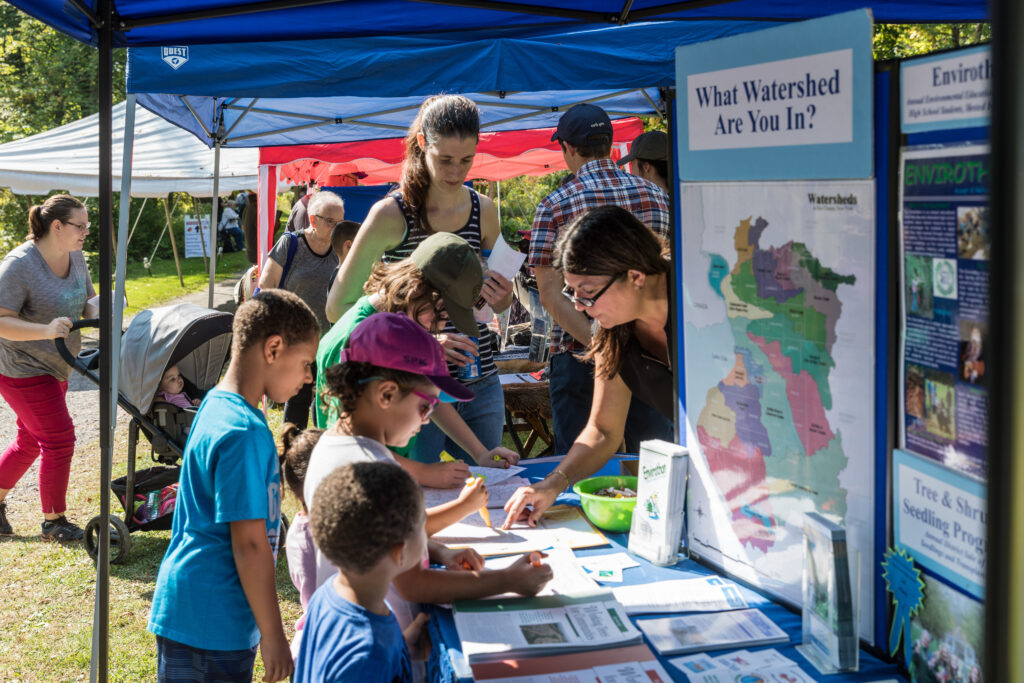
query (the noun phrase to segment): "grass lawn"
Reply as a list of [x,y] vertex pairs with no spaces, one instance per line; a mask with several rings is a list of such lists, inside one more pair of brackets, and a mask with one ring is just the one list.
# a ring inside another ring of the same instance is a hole
[[[201,258],[182,258],[181,263],[184,288],[180,285],[174,259],[155,260],[148,272],[139,261],[129,261],[126,270],[127,277],[126,292],[128,307],[125,313],[126,317],[133,315],[142,310],[162,304],[185,294],[204,290],[208,285],[208,267]],[[217,261],[217,279],[238,278],[249,266],[245,252],[224,253]],[[89,261],[94,282],[98,279],[96,268],[97,259],[96,255],[89,255]]]

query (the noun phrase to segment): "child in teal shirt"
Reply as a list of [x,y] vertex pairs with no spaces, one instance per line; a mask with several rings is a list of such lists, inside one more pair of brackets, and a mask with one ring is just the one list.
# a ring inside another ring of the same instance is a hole
[[238,308],[233,324],[231,362],[222,381],[206,395],[194,420],[185,449],[170,543],[158,574],[148,629],[157,636],[158,680],[167,682],[200,680],[251,681],[257,645],[261,646],[268,682],[286,679],[294,668],[277,601],[275,570],[281,511],[281,482],[274,440],[258,404],[264,394],[280,404],[297,393],[304,383],[310,382],[319,331],[318,320],[306,304],[288,291],[266,289]]

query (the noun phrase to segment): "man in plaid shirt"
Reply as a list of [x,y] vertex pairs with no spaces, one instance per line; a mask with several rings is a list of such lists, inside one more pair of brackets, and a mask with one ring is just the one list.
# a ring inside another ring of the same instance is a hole
[[[592,103],[572,106],[561,118],[551,141],[559,140],[565,161],[576,177],[545,197],[539,204],[533,220],[528,263],[535,271],[542,305],[554,320],[549,339],[551,357],[549,380],[556,454],[566,454],[586,424],[593,399],[593,368],[574,356],[585,351],[591,339],[591,319],[576,308],[562,293],[564,282],[560,274],[551,267],[553,247],[560,232],[577,217],[593,208],[605,205],[617,205],[630,211],[667,242],[671,225],[667,193],[649,181],[620,170],[610,156],[612,137],[611,121],[604,110]],[[631,402],[625,433],[627,451],[637,452],[640,440],[652,438],[672,439],[672,423],[640,401]]]

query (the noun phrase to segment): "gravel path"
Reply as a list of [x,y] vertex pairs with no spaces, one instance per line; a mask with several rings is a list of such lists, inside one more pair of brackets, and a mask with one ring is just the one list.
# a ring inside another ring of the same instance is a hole
[[[84,376],[73,372],[69,380],[69,389],[67,395],[67,405],[76,429],[76,455],[88,451],[99,451],[99,391],[97,386]],[[20,510],[37,512],[39,508],[38,486],[38,460],[6,498],[13,515]],[[16,433],[16,416],[5,401],[0,400],[0,449],[5,448],[13,439]],[[214,306],[220,310],[234,311],[233,290],[236,279],[228,279],[215,284]],[[204,307],[208,304],[208,292],[186,295],[167,304],[190,302]],[[95,329],[83,339],[83,348],[98,346],[98,335]],[[117,430],[126,428],[129,416],[122,410],[118,410]]]

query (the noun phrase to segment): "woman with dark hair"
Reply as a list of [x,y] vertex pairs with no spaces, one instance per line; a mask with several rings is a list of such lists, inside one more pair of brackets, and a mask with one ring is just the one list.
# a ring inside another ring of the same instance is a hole
[[0,264],[0,393],[17,416],[17,436],[0,457],[0,536],[14,533],[6,515],[5,497],[40,455],[39,490],[43,514],[42,537],[60,541],[81,540],[83,530],[67,520],[65,500],[76,434],[65,400],[70,369],[58,353],[52,340],[66,337],[68,350],[77,355],[81,347],[81,333],[70,333],[73,322],[81,317],[95,317],[96,311],[86,302],[95,292],[81,249],[90,230],[86,207],[70,195],[55,195],[29,211],[30,239],[7,254]]
[[594,396],[589,420],[559,466],[540,483],[518,489],[506,505],[506,528],[528,511],[527,519],[532,526],[565,488],[599,470],[615,452],[622,440],[630,401],[634,395],[660,413],[670,425],[674,415],[669,343],[671,324],[668,293],[670,264],[661,241],[635,216],[621,207],[603,206],[581,215],[560,235],[554,249],[553,267],[561,273],[566,283],[563,294],[600,325],[584,358],[595,362]]
[[[398,192],[374,204],[337,276],[328,296],[326,311],[329,320],[336,321],[359,299],[374,264],[382,260],[389,263],[407,259],[421,242],[434,233],[452,233],[465,239],[477,254],[491,249],[501,235],[495,203],[464,185],[475,156],[479,133],[479,113],[474,102],[460,95],[440,95],[426,99],[408,132],[402,179]],[[500,446],[504,417],[504,399],[493,358],[490,334],[485,324],[474,321],[468,312],[461,316],[452,309],[447,326],[436,336],[444,349],[453,376],[462,368],[479,364],[478,373],[463,373],[463,381],[476,394],[475,400],[457,405],[457,411],[488,450]],[[441,449],[475,465],[473,458],[432,423],[422,429],[410,457],[420,461],[435,462]],[[511,282],[495,272],[486,273],[480,297],[497,312],[511,305]],[[460,334],[458,329],[477,329],[476,335]]]

